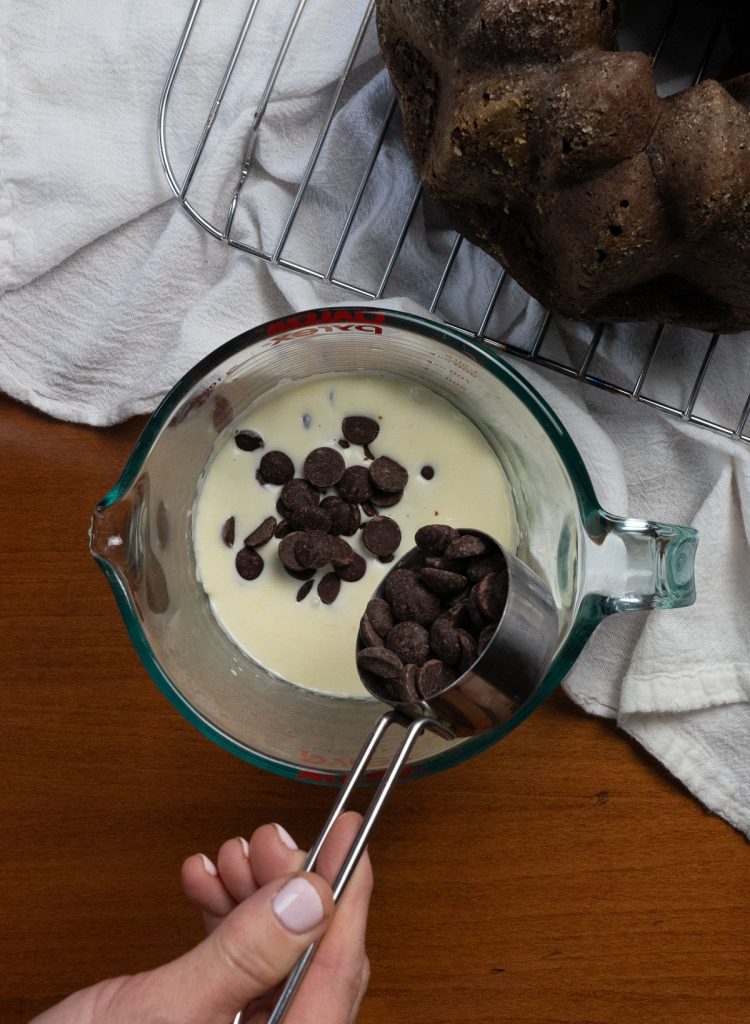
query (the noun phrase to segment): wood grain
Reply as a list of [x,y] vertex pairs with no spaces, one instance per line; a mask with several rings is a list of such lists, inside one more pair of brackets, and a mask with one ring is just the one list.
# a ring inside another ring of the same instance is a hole
[[[371,844],[377,882],[369,936],[373,975],[360,1024],[402,1020],[417,1024],[620,1024],[625,1020],[663,1024],[746,1024],[750,1016],[747,842],[723,822],[705,814],[687,792],[609,723],[586,717],[559,694],[496,748],[442,776],[402,786],[396,794]],[[183,856],[198,849],[213,853],[224,839],[277,819],[306,843],[316,834],[331,800],[330,792],[276,778],[230,757],[196,732],[161,698],[132,649],[103,576],[87,553],[89,511],[115,480],[143,423],[137,421],[105,432],[58,423],[0,398],[0,639],[2,742],[0,1021],[19,1024],[75,988],[112,974],[143,969],[178,953],[201,936],[198,921],[178,892],[178,869]]]

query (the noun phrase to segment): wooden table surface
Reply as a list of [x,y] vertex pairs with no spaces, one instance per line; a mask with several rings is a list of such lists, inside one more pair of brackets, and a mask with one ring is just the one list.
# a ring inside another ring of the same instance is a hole
[[[750,1019],[749,852],[747,842],[724,822],[707,814],[669,775],[610,723],[586,716],[559,693],[502,743],[464,766],[397,790],[371,845],[377,885],[368,939],[374,974],[359,1022],[518,1024],[746,1024]],[[90,510],[114,482],[142,426],[142,420],[104,431],[57,423],[0,397],[0,619],[2,803],[0,838],[0,1022],[20,1024],[70,991],[107,975],[140,970],[176,955],[200,937],[199,923],[178,892],[178,868],[184,856],[199,849],[212,854],[223,840],[271,820],[281,821],[304,843],[314,838],[330,804],[332,792],[277,778],[236,760],[194,731],[162,697],[135,655],[105,580],[86,550]]]

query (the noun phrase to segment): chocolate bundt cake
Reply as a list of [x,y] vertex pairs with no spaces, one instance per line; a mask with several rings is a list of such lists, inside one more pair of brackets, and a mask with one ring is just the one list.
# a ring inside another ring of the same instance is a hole
[[452,225],[502,263],[528,292],[565,317],[601,320],[657,320],[683,323],[717,332],[750,328],[750,74],[722,83],[710,79],[668,98],[658,98],[650,59],[645,53],[616,50],[616,0],[377,0],[379,44],[400,98],[407,144],[428,193],[442,205]]

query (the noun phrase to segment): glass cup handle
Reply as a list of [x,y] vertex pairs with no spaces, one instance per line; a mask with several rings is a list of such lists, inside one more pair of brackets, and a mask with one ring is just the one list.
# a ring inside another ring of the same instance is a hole
[[608,572],[600,574],[600,578],[610,577],[609,585],[598,591],[604,595],[603,610],[606,614],[630,610],[671,609],[691,605],[695,600],[694,563],[699,534],[692,528],[617,516],[601,511],[598,536],[593,539],[600,563],[607,566]]

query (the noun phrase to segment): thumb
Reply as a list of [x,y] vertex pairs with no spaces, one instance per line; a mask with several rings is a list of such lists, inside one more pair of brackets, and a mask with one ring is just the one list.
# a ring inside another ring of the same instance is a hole
[[154,1019],[161,1019],[168,1010],[169,1019],[180,1020],[184,1024],[210,1024],[215,1020],[229,1020],[250,1001],[266,993],[287,976],[298,958],[311,943],[320,940],[331,921],[334,907],[330,886],[318,875],[298,873],[269,883],[235,908],[203,942],[183,956],[141,978],[147,990],[146,1005],[155,1009]]

